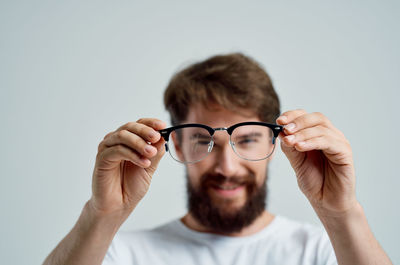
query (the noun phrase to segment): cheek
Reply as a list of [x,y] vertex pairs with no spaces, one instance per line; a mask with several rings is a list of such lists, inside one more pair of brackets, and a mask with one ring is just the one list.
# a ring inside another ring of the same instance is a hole
[[204,160],[193,164],[188,164],[186,167],[187,173],[190,180],[190,183],[195,187],[199,185],[201,177],[202,176],[210,171],[211,167],[211,165]]
[[253,172],[255,172],[256,180],[257,185],[260,186],[264,183],[265,178],[267,177],[267,173],[268,163],[267,161],[260,161],[258,162],[253,162],[254,164],[252,167]]
[[197,187],[199,184],[202,173],[198,167],[196,166],[198,165],[187,165],[187,171],[188,177],[190,180],[190,182],[193,187]]

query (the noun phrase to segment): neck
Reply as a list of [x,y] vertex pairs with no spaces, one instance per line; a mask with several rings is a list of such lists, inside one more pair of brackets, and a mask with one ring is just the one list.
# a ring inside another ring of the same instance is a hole
[[182,223],[191,229],[199,232],[203,232],[222,235],[235,237],[239,237],[248,236],[256,233],[260,231],[270,224],[272,220],[276,217],[267,211],[264,211],[261,215],[256,218],[253,223],[248,226],[243,228],[240,232],[231,233],[229,234],[217,233],[213,231],[213,230],[209,228],[204,226],[197,221],[189,211],[185,216],[181,218]]

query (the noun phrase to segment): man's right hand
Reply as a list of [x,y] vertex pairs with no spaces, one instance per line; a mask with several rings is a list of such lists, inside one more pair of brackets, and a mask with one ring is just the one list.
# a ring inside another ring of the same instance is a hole
[[161,158],[165,152],[163,145],[165,141],[157,131],[165,128],[165,123],[157,119],[148,118],[125,124],[115,131],[107,134],[99,145],[93,175],[92,190],[92,196],[85,206],[76,224],[68,234],[47,257],[43,264],[101,264],[112,240],[119,228],[146,193],[148,189],[153,175]]
[[97,215],[103,216],[115,214],[123,218],[127,218],[132,211],[147,192],[153,175],[161,158],[165,154],[164,140],[157,131],[165,128],[166,124],[161,120],[150,118],[141,119],[136,122],[130,122],[122,126],[117,130],[106,135],[103,141],[99,144],[93,176],[92,185],[92,197],[89,202],[90,205]]

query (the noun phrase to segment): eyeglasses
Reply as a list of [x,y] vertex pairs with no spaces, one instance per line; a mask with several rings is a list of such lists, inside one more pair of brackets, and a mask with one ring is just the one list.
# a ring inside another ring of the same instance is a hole
[[200,124],[184,124],[167,128],[159,131],[166,142],[165,145],[166,149],[174,160],[185,164],[198,162],[205,158],[212,150],[214,146],[214,141],[213,136],[216,131],[226,131],[230,137],[230,144],[235,153],[241,158],[250,161],[258,161],[266,159],[273,153],[278,135],[283,130],[283,126],[261,122],[244,122],[233,125],[228,128],[212,128],[206,125]]

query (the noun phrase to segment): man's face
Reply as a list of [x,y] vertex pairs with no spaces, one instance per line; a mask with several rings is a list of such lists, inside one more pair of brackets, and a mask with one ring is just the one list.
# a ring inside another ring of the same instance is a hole
[[[271,157],[265,160],[255,162],[242,159],[235,154],[229,142],[229,136],[226,131],[216,131],[214,135],[214,146],[212,152],[204,159],[199,162],[186,165],[188,179],[189,211],[201,224],[216,232],[227,233],[238,232],[244,227],[252,223],[263,211],[265,207],[266,187],[266,173],[268,163]],[[194,105],[189,111],[187,118],[183,123],[199,123],[207,125],[214,128],[219,127],[228,127],[234,124],[247,121],[260,121],[255,114],[244,110],[239,113],[234,113],[220,107],[215,110],[209,110],[200,105]]]

